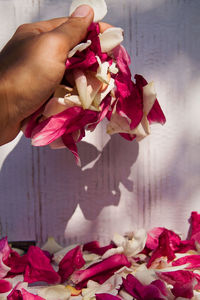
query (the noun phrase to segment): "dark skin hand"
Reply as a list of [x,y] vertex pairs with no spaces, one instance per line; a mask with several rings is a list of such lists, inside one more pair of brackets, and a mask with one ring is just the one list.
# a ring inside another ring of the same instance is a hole
[[87,33],[87,29],[93,20],[93,10],[88,6],[82,5],[68,18],[60,18],[29,24],[21,25],[17,30],[11,39],[2,50],[0,54],[0,146],[14,139],[20,131],[22,122],[39,108],[52,94],[57,86],[62,80],[65,70],[65,64],[68,53],[72,48],[83,40]]

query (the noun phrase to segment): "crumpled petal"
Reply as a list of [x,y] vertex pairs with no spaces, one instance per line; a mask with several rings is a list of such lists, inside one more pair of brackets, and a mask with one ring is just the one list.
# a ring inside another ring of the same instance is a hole
[[135,231],[128,237],[124,237],[118,234],[115,234],[113,238],[113,242],[119,247],[119,246],[123,247],[124,251],[122,252],[128,257],[134,256],[143,250],[144,247],[146,242],[146,236],[147,238],[146,232],[144,229],[140,229],[140,230]]
[[28,250],[27,255],[28,263],[25,269],[24,280],[25,281],[29,283],[35,282],[42,281],[46,282],[50,284],[55,283],[59,283],[61,279],[60,278],[59,274],[55,272],[52,266],[51,266],[49,258],[45,255],[41,249],[35,246],[30,246]]
[[68,54],[68,58],[71,58],[77,51],[81,52],[86,49],[91,45],[91,40],[87,40],[85,43],[81,43],[77,45],[72,49],[70,50]]
[[167,300],[167,291],[165,285],[162,281],[159,281],[159,284],[157,281],[153,282],[149,285],[142,285],[133,275],[129,274],[126,278],[127,279],[123,279],[123,286],[126,291],[136,299],[141,300],[162,300],[166,299]]
[[70,5],[69,15],[71,15],[75,10],[78,6],[83,5],[88,5],[93,8],[94,14],[94,22],[98,22],[98,21],[102,20],[107,13],[107,6],[104,0],[97,0],[99,1],[93,0],[73,0],[71,6]]
[[151,256],[148,262],[147,266],[150,267],[153,262],[158,258],[163,257],[167,257],[168,262],[173,260],[175,258],[175,254],[174,253],[173,248],[170,242],[170,235],[168,230],[164,230],[159,237],[159,242],[158,246],[154,251]]
[[80,246],[78,246],[68,252],[59,263],[59,268],[58,273],[61,277],[61,281],[63,282],[67,280],[70,275],[76,270],[79,269],[84,266],[85,262],[84,258],[83,260],[83,255]]

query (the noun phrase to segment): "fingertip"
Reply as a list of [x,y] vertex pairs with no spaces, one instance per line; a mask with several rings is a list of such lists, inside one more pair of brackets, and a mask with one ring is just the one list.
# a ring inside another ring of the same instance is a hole
[[92,8],[90,6],[86,5],[81,5],[79,6],[75,9],[71,15],[71,17],[88,17],[92,18],[93,21],[94,16],[94,12]]

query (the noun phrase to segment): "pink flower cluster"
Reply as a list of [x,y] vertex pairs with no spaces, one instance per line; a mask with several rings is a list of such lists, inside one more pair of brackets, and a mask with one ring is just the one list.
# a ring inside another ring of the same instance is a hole
[[[130,233],[125,236],[115,235],[109,245],[102,247],[95,241],[70,248],[63,248],[52,255],[52,245],[46,245],[50,252],[42,250],[35,246],[31,246],[25,254],[21,256],[9,246],[6,238],[0,239],[0,299],[19,300],[59,299],[84,300],[104,300],[131,299],[146,300],[185,299],[200,299],[200,214],[192,212],[190,220],[190,230],[187,240],[181,240],[180,236],[171,230],[161,227],[155,228],[147,233],[143,230]],[[35,282],[39,286],[31,286]]]
[[50,145],[53,149],[66,147],[70,149],[75,156],[77,163],[80,163],[76,145],[85,135],[86,130],[93,131],[100,122],[105,118],[108,120],[107,133],[111,134],[118,133],[126,139],[131,140],[136,138],[140,140],[150,133],[149,123],[165,123],[165,117],[157,101],[153,83],[147,84],[147,81],[140,75],[135,75],[135,82],[132,81],[131,74],[129,66],[131,62],[128,54],[124,48],[120,44],[123,39],[123,32],[121,28],[108,28],[101,34],[99,23],[93,23],[88,29],[88,33],[86,39],[80,44],[70,51],[66,64],[66,71],[62,83],[56,90],[51,99],[42,107],[30,117],[24,126],[23,130],[26,137],[32,139],[33,146],[41,146]]

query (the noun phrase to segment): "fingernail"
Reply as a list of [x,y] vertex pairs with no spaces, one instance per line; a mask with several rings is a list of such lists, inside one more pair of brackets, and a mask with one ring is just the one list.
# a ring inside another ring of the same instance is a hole
[[91,8],[87,5],[82,5],[78,7],[77,7],[75,11],[73,12],[71,16],[74,17],[85,17],[91,12]]

